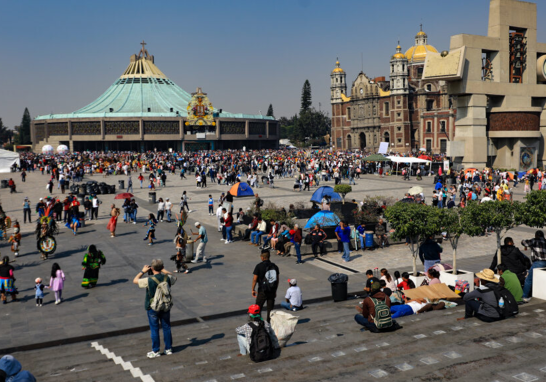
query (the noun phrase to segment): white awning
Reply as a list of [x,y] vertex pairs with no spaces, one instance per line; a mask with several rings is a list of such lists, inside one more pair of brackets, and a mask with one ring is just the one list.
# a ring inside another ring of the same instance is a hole
[[417,158],[413,157],[402,157],[390,156],[386,158],[390,159],[392,162],[401,163],[424,163],[428,164],[432,161]]

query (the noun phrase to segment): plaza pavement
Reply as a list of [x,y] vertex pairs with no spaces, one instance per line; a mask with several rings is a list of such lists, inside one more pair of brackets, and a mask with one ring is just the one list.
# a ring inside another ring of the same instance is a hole
[[[99,195],[103,203],[99,211],[99,221],[88,221],[75,238],[63,225],[58,236],[58,249],[50,260],[42,261],[36,249],[36,241],[32,234],[35,224],[21,224],[23,236],[20,257],[14,262],[20,301],[1,306],[5,329],[0,334],[0,349],[11,349],[103,333],[130,332],[132,328],[146,328],[147,320],[143,307],[145,293],[132,284],[133,277],[153,258],[162,258],[168,270],[174,270],[174,263],[168,260],[173,253],[174,223],[159,223],[156,231],[157,243],[150,247],[143,240],[146,228],[141,225],[149,212],[156,214],[157,206],[148,203],[148,189],[140,189],[134,173],[134,193],[139,204],[139,225],[124,224],[121,218],[118,222],[117,237],[111,239],[106,228],[110,206],[115,195]],[[225,245],[216,229],[216,217],[208,215],[207,201],[209,193],[217,200],[221,192],[227,192],[229,187],[209,183],[206,189],[197,189],[192,175],[181,181],[178,176],[169,176],[166,188],[157,191],[157,197],[169,197],[177,209],[182,191],[187,190],[191,211],[186,227],[195,230],[193,223],[198,220],[207,228],[209,239],[206,251],[209,263],[189,264],[192,273],[178,275],[178,282],[173,288],[175,303],[172,312],[172,321],[206,317],[212,315],[244,310],[253,302],[250,292],[253,268],[259,261],[259,249],[241,242]],[[327,255],[325,261],[308,259],[304,265],[296,265],[293,257],[272,259],[280,268],[280,279],[297,278],[303,290],[305,300],[329,296],[331,292],[327,278],[333,272],[348,272],[336,266],[341,263],[341,256],[335,252]],[[349,291],[361,290],[366,269],[387,267],[391,272],[411,270],[412,260],[407,246],[398,245],[382,250],[352,253],[353,261],[344,265],[350,268]],[[19,174],[3,174],[0,178],[7,179],[13,175],[19,192],[10,195],[9,189],[0,189],[0,200],[7,215],[22,222],[22,200],[27,195],[35,205],[39,198],[47,195],[45,187],[49,176],[30,172],[26,183],[21,182]],[[413,185],[423,185],[428,198],[432,193],[432,179],[405,182],[398,178],[380,178],[375,175],[364,175],[346,198],[360,200],[366,195],[381,195],[399,198]],[[495,237],[464,238],[460,241],[458,268],[476,271],[488,266],[495,247]],[[59,262],[67,278],[63,294],[64,302],[55,307],[52,292],[46,291],[44,307],[36,307],[34,301],[34,278],[41,277],[47,286],[52,263]],[[107,263],[101,270],[98,286],[90,291],[80,287],[82,275],[81,263],[86,247],[94,243],[106,255]],[[266,202],[272,201],[287,208],[290,203],[308,202],[313,192],[294,192],[292,178],[275,180],[275,188],[262,187],[256,190]],[[117,185],[119,179],[127,180],[126,176],[95,176],[86,178]],[[511,235],[518,241],[522,238],[532,237],[534,230],[523,228],[514,229]],[[251,198],[235,199],[234,210],[245,209],[253,202]],[[7,242],[0,242],[0,253],[13,257]],[[444,261],[451,262],[451,251],[447,242],[444,246]],[[277,303],[286,287],[281,282]],[[517,200],[523,197],[521,187],[515,194]],[[60,190],[55,189],[53,195],[60,196]],[[321,184],[334,185],[330,182]]]

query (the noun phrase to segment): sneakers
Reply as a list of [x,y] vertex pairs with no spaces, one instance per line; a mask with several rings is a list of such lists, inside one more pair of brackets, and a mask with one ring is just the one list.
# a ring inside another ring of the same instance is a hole
[[226,240],[225,243],[226,244],[232,243],[232,241]]
[[165,355],[172,355],[173,354],[172,349],[168,349],[170,350],[165,350]]
[[184,274],[188,274],[191,272],[187,269],[184,273]]
[[[161,353],[159,352],[150,351],[152,352],[148,352],[147,355],[148,358],[156,358],[161,356]],[[172,351],[171,349],[171,353],[172,355]]]
[[530,297],[527,298],[523,297],[522,300],[524,303],[528,303],[530,302],[532,298]]
[[224,238],[220,239],[221,241],[225,241],[227,239],[222,239]]

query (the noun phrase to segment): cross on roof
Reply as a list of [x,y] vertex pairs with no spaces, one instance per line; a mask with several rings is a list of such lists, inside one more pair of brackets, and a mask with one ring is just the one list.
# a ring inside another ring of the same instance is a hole
[[146,42],[145,44],[144,39],[140,44],[142,45],[142,49],[145,49]]

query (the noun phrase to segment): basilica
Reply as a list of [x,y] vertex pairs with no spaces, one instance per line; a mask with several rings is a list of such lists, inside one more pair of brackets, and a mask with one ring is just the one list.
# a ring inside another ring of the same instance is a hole
[[369,152],[377,152],[381,142],[388,142],[390,151],[397,152],[405,152],[423,150],[434,153],[445,153],[448,141],[453,140],[455,132],[456,99],[448,95],[446,82],[439,80],[423,80],[423,74],[427,53],[437,53],[436,49],[428,43],[428,36],[421,28],[415,37],[415,44],[404,53],[399,44],[390,60],[390,76],[388,81],[385,77],[371,78],[361,71],[352,83],[348,92],[345,72],[338,61],[331,75],[332,134],[333,145],[339,150],[365,150]]

